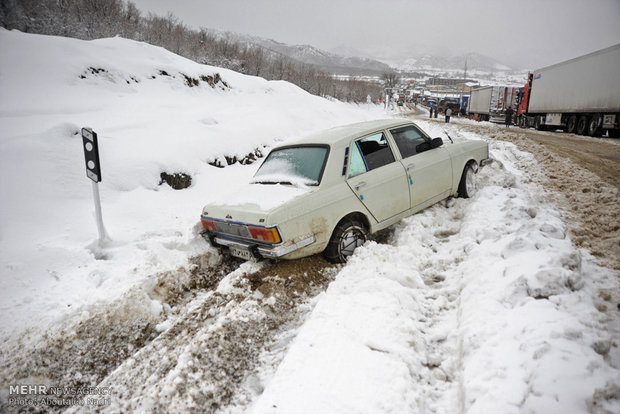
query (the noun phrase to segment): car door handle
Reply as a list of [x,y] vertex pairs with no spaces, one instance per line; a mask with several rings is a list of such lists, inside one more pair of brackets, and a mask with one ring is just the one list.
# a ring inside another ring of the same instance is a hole
[[415,167],[415,165],[413,164],[411,164],[406,167],[406,171],[409,171]]
[[362,181],[355,185],[355,187],[354,187],[356,191],[365,186],[366,186],[366,182],[364,182]]

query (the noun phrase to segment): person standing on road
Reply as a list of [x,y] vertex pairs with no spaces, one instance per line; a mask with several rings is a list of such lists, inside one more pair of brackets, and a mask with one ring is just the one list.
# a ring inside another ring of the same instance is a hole
[[510,128],[509,127],[512,123],[512,117],[514,113],[512,106],[509,106],[506,110],[505,118],[505,122],[506,128]]
[[448,123],[450,122],[450,119],[452,111],[451,108],[448,107],[445,112],[445,122]]
[[429,107],[429,117],[432,118],[433,116],[433,107],[432,103]]

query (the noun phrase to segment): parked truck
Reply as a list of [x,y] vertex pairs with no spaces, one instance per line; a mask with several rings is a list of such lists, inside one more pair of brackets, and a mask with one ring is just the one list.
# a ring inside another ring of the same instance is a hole
[[620,44],[531,72],[519,98],[518,117],[519,127],[534,127],[539,130],[554,129],[562,129],[566,132],[594,136],[600,136],[606,132],[611,137],[620,137]]
[[517,99],[520,91],[520,87],[506,86],[488,86],[471,90],[468,106],[468,113],[477,119],[483,121],[504,122],[506,110],[509,106],[515,108],[517,103]]
[[464,95],[459,98],[460,109],[459,110],[462,115],[465,115],[467,111],[468,106],[470,97],[469,95]]

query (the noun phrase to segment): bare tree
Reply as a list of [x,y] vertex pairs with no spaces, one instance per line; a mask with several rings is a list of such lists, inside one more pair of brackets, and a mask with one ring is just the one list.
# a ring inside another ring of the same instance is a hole
[[395,72],[386,72],[381,75],[381,79],[384,83],[385,88],[392,88],[396,86],[400,81],[400,79],[399,75]]
[[245,49],[243,56],[247,69],[247,73],[256,76],[260,76],[264,71],[265,60],[265,56],[262,48],[258,47],[252,47],[250,46]]

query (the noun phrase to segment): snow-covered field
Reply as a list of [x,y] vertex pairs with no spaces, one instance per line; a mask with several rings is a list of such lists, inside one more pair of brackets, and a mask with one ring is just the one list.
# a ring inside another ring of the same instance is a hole
[[[289,84],[248,77],[223,69],[199,65],[156,47],[116,38],[88,42],[0,30],[0,288],[1,367],[5,368],[0,386],[3,404],[13,383],[48,383],[45,376],[16,369],[7,356],[20,355],[16,345],[35,346],[45,328],[61,326],[74,317],[86,318],[112,303],[130,327],[152,323],[160,336],[92,384],[123,388],[106,407],[111,411],[206,411],[224,373],[207,369],[220,361],[216,342],[218,326],[237,323],[249,328],[266,322],[279,299],[242,286],[242,273],[260,271],[262,265],[246,265],[216,281],[214,290],[197,296],[183,311],[171,312],[165,297],[135,295],[136,287],[153,285],[152,275],[189,266],[188,259],[210,249],[198,234],[199,211],[204,203],[229,198],[250,179],[258,164],[215,167],[208,163],[237,158],[333,125],[388,116],[381,107],[349,105],[312,96]],[[387,243],[367,242],[345,266],[337,267],[333,283],[299,310],[303,324],[283,333],[279,346],[261,350],[260,364],[242,375],[239,388],[221,412],[284,413],[620,413],[620,364],[617,314],[599,293],[599,289],[618,289],[618,273],[596,265],[587,251],[575,248],[556,208],[545,199],[545,191],[532,177],[543,174],[531,155],[504,141],[489,141],[493,163],[479,171],[480,192],[472,199],[449,199],[397,224]],[[111,240],[98,244],[90,182],[85,175],[80,127],[89,126],[99,134],[103,181],[100,185],[104,220]],[[192,187],[177,192],[159,181],[161,172],[191,174]],[[487,139],[451,124],[447,128],[454,139]],[[422,120],[418,123],[433,136],[443,135],[443,126]],[[209,85],[217,72],[223,81]],[[71,379],[82,378],[82,373],[70,371]],[[80,337],[71,331],[66,338]]]

